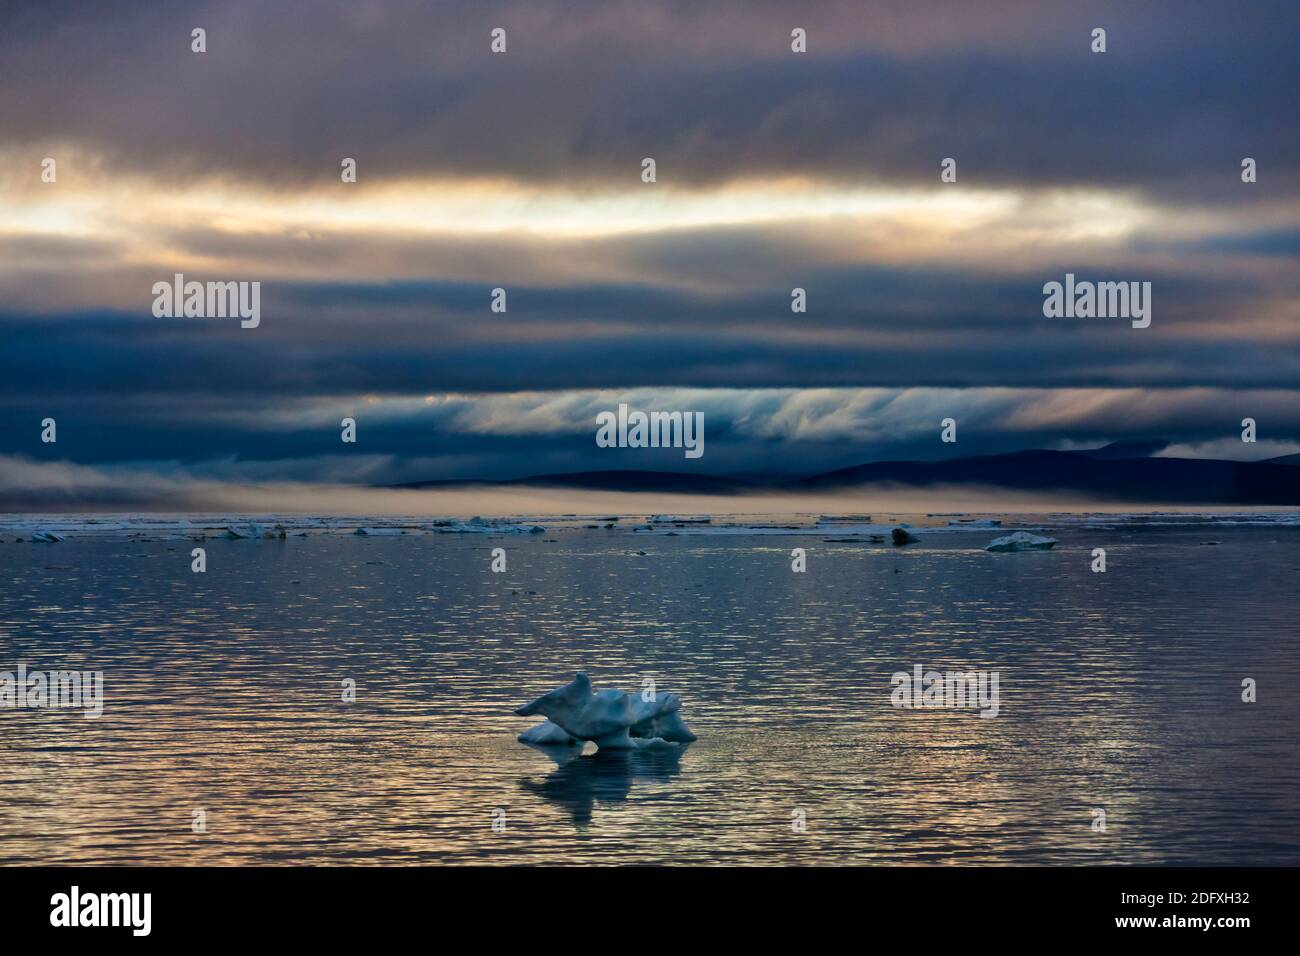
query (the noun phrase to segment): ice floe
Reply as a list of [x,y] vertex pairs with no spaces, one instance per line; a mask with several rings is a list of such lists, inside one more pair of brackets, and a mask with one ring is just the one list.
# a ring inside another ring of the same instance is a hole
[[1057,543],[1056,539],[1035,535],[1023,531],[1019,531],[1010,535],[993,540],[984,550],[992,552],[1017,552],[1031,550],[1049,550]]
[[262,524],[254,522],[244,526],[232,524],[224,529],[225,537],[234,540],[286,538],[287,532],[283,524],[279,523],[269,528]]
[[739,514],[687,515],[654,515],[649,523],[644,516],[580,515],[517,514],[503,517],[468,517],[456,515],[323,515],[276,513],[214,513],[117,515],[95,514],[0,514],[0,536],[30,541],[34,533],[53,529],[68,540],[121,537],[142,540],[208,540],[220,537],[237,540],[289,537],[355,535],[360,527],[365,535],[405,535],[410,538],[439,533],[475,533],[491,535],[582,534],[586,525],[601,523],[603,535],[634,532],[640,535],[745,537],[790,536],[849,538],[859,536],[874,543],[878,535],[888,540],[893,527],[901,527],[924,542],[1001,527],[1048,535],[1059,529],[1158,531],[1167,528],[1202,528],[1207,537],[1236,528],[1276,528],[1291,532],[1300,530],[1300,511],[1255,511],[1203,512],[1065,512],[1009,514],[987,517],[937,513],[909,517],[903,514],[879,516],[874,524],[866,515],[805,513],[778,515]]
[[572,741],[593,741],[600,749],[628,749],[688,743],[697,739],[679,715],[680,700],[676,694],[654,694],[649,699],[615,690],[594,691],[587,675],[580,671],[569,684],[556,689],[517,709],[515,713],[520,716],[541,715],[549,719],[518,736],[522,743],[567,745]]
[[510,519],[502,518],[485,518],[476,516],[466,521],[435,522],[434,530],[440,533],[477,533],[500,534],[532,534],[545,533],[546,527],[539,525],[516,523]]

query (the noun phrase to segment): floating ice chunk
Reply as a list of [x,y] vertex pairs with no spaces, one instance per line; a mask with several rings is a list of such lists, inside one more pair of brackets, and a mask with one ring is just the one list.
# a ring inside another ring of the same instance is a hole
[[555,745],[569,745],[577,743],[576,739],[560,727],[548,719],[520,734],[517,739],[522,743],[546,746]]
[[994,528],[1001,527],[1002,523],[1000,519],[987,519],[962,519],[949,521],[948,525],[954,527],[977,528]]
[[546,532],[545,526],[516,523],[504,518],[485,518],[476,516],[464,522],[436,523],[435,530],[442,533],[479,533],[502,534],[537,534]]
[[1057,543],[1056,539],[1034,535],[1023,531],[1019,531],[1010,535],[993,540],[984,550],[991,552],[1016,552],[1030,550],[1049,550]]
[[595,741],[599,747],[630,748],[632,744],[628,738],[628,729],[632,723],[632,715],[628,696],[618,691],[593,692],[589,679],[585,673],[579,672],[572,682],[547,694],[516,710],[518,716],[544,715],[575,738]]
[[647,701],[642,696],[631,695],[634,721],[628,732],[634,740],[641,739],[659,738],[674,743],[689,743],[698,739],[679,716],[680,698],[675,694],[658,694]]
[[657,735],[653,733],[655,721],[662,716],[675,712],[680,708],[680,700],[676,694],[657,694],[647,699],[639,695],[628,695],[632,723],[629,731],[633,736],[648,737]]
[[54,532],[46,531],[34,531],[30,541],[40,543],[52,543],[61,542],[65,540],[63,536]]
[[891,530],[893,545],[900,546],[905,545],[919,541],[918,537],[910,532],[905,526],[899,526]]
[[399,528],[390,528],[358,527],[355,532],[356,535],[369,536],[388,536],[403,535],[406,533],[405,529]]
[[[569,684],[548,693],[514,711],[519,716],[543,715],[561,732],[576,740],[592,740],[600,749],[630,749],[641,745],[637,741],[659,739],[669,742],[687,743],[697,739],[677,714],[681,700],[674,694],[655,695],[649,699],[613,690],[594,692],[587,674],[579,672]],[[524,733],[536,736],[553,735],[544,723]],[[537,739],[525,740],[522,734],[520,740],[526,743],[539,743]]]
[[662,715],[654,720],[653,727],[653,735],[672,743],[689,743],[698,740],[677,712]]
[[286,530],[282,524],[277,524],[272,529],[258,523],[254,522],[244,526],[230,525],[225,530],[225,537],[235,540],[285,538]]

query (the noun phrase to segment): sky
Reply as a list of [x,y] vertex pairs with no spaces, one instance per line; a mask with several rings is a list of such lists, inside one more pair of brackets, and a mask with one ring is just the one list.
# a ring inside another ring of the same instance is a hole
[[[924,459],[1161,438],[1171,455],[1256,459],[1300,452],[1300,128],[1296,122],[1298,7],[1292,2],[783,2],[706,0],[399,2],[300,0],[100,4],[55,1],[0,6],[0,509],[59,497],[93,504],[161,489],[394,483],[629,468],[735,475],[807,474],[879,459]],[[706,453],[597,447],[596,414],[619,407],[704,413]],[[237,318],[155,317],[153,285],[179,272],[189,280],[261,282],[261,324],[243,329]],[[1043,285],[1069,273],[1082,280],[1151,282],[1151,322],[1043,316]],[[1258,442],[1240,441],[1242,418],[1257,420]],[[356,419],[356,443],[340,441],[342,418]],[[942,419],[957,421],[957,443],[940,441]],[[807,312],[791,312],[793,288],[806,289]],[[1257,182],[1242,182],[1242,158],[1255,159]],[[791,51],[793,29],[806,30],[807,53]],[[940,181],[943,159],[956,159],[956,182]],[[193,28],[206,30],[206,53],[191,51]],[[507,311],[490,310],[494,288],[506,289]],[[490,50],[495,27],[506,30],[506,53]],[[343,159],[356,160],[356,182],[341,181]],[[1106,52],[1092,52],[1095,27],[1106,29]],[[643,158],[655,159],[656,182],[642,181]],[[42,442],[44,419],[55,419],[57,442]],[[55,159],[56,181],[42,181],[44,159]]]

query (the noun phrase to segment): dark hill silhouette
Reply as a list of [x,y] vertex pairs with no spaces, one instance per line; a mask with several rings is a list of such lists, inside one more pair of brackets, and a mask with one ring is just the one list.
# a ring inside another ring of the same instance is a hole
[[839,470],[799,481],[797,486],[808,489],[840,487],[876,483],[894,483],[920,487],[938,485],[979,485],[1026,491],[1059,491],[1081,492],[1100,499],[1198,504],[1300,505],[1300,475],[1293,466],[1282,464],[1170,458],[1097,458],[1085,453],[1038,450],[999,455],[928,462],[879,462]]
[[1097,449],[1079,450],[1075,453],[1096,459],[1105,460],[1120,460],[1151,457],[1168,446],[1169,442],[1161,440],[1152,441],[1122,441],[1114,442]]
[[543,475],[501,480],[457,480],[408,483],[391,487],[409,488],[461,487],[471,485],[554,487],[620,491],[693,493],[698,494],[732,494],[754,489],[755,484],[734,478],[685,473],[636,470],[602,470],[596,471]]

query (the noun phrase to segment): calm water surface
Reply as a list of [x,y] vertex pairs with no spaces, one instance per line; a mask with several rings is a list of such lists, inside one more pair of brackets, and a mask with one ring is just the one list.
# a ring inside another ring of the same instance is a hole
[[[423,534],[388,538],[315,534],[278,541],[206,540],[208,573],[191,573],[188,539],[71,538],[60,544],[0,543],[0,669],[102,669],[106,711],[97,721],[72,711],[0,710],[0,863],[251,864],[584,863],[1003,863],[1300,864],[1300,527],[1147,527],[1119,522],[1104,528],[1057,527],[1055,551],[997,556],[980,550],[997,532],[936,533],[907,548],[825,541],[836,534],[652,536],[574,526],[530,536]],[[679,754],[598,755],[561,762],[514,740],[531,722],[510,712],[582,669],[600,686],[636,690],[647,676],[684,699],[683,714],[701,739]],[[891,707],[890,674],[915,666],[998,670],[1001,715]],[[808,573],[791,573],[790,548],[808,548]],[[507,548],[509,572],[491,574],[489,550]],[[1090,572],[1091,548],[1107,548],[1108,573]],[[1241,703],[1242,678],[1258,680],[1258,703]],[[341,681],[356,680],[357,702],[343,703]],[[207,812],[207,833],[190,830],[195,809]],[[1092,831],[1093,810],[1105,809],[1107,832]],[[506,832],[492,831],[493,809],[506,812]],[[805,811],[807,832],[792,832],[794,811]]]

